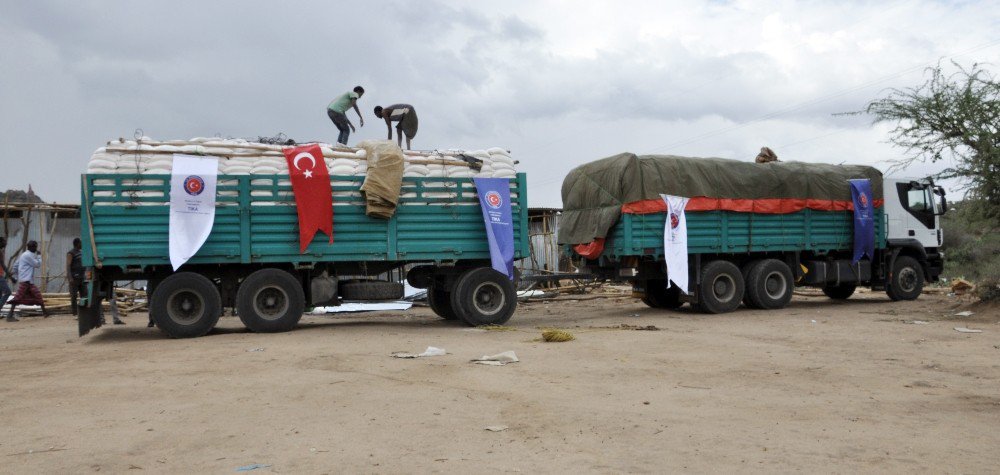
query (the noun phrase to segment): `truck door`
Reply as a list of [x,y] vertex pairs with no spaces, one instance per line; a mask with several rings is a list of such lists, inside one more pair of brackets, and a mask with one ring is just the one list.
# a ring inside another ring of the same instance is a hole
[[[938,216],[942,210],[938,210],[932,185],[911,181],[900,181],[895,183],[896,192],[901,209],[894,210],[900,215],[890,217],[890,227],[899,227],[891,230],[890,237],[897,239],[910,239],[918,241],[925,248],[935,248],[940,246],[941,237],[938,224]],[[894,211],[887,207],[887,212]]]

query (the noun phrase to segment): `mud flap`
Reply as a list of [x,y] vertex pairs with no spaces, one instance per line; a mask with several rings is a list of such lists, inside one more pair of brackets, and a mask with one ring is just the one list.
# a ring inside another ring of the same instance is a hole
[[88,297],[86,300],[86,306],[81,306],[78,313],[78,324],[79,336],[81,337],[89,333],[91,329],[97,328],[101,326],[101,306],[102,302],[99,284],[95,281],[91,281],[88,285]]

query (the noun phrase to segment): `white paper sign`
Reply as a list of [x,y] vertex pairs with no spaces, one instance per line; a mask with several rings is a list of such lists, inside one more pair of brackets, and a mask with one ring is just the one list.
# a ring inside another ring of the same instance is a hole
[[169,237],[169,254],[171,265],[175,271],[197,253],[210,234],[214,223],[218,159],[214,157],[206,157],[175,154],[173,160],[170,194]]
[[667,268],[668,279],[687,295],[689,276],[688,268],[687,235],[685,208],[689,198],[660,194],[667,207],[667,217],[665,221],[664,236],[664,256]]

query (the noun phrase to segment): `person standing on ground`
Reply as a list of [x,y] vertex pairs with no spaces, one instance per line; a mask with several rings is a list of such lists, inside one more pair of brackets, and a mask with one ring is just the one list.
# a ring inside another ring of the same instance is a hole
[[7,282],[7,279],[12,277],[9,270],[6,265],[5,249],[7,244],[7,241],[5,237],[0,237],[0,309],[6,304],[7,300],[11,295],[11,290]]
[[418,127],[418,118],[414,108],[408,104],[394,104],[384,108],[380,106],[376,106],[374,110],[376,117],[384,119],[388,129],[388,140],[392,140],[392,129],[391,122],[398,122],[397,128],[397,143],[402,148],[402,139],[404,134],[406,135],[407,149],[411,149],[411,140],[416,135]]
[[73,248],[66,254],[66,265],[65,272],[70,295],[71,312],[74,316],[78,315],[78,297],[82,295],[86,295],[86,289],[84,283],[84,277],[85,270],[82,264],[82,242],[80,238],[74,238],[73,243]]
[[353,108],[358,115],[360,122],[360,126],[363,127],[364,121],[357,104],[357,100],[364,94],[364,89],[360,86],[356,86],[353,90],[345,93],[339,96],[329,103],[327,110],[328,116],[339,131],[338,143],[346,145],[350,133],[356,130],[346,115],[348,109]]
[[11,307],[7,319],[8,322],[15,322],[19,320],[14,317],[14,311],[17,305],[39,305],[45,318],[49,316],[44,304],[44,300],[40,291],[35,284],[37,270],[40,269],[42,261],[37,242],[33,240],[26,243],[27,250],[19,256],[17,266],[18,274],[17,278],[18,282],[18,288],[13,300],[10,301]]

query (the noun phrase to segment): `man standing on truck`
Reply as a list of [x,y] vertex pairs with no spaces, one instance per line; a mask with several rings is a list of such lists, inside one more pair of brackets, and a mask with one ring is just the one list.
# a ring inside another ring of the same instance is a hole
[[374,110],[376,117],[384,119],[386,123],[388,131],[388,140],[392,140],[392,129],[391,122],[398,122],[397,128],[397,143],[402,148],[402,139],[405,132],[408,150],[411,149],[411,141],[417,132],[418,126],[418,119],[414,107],[408,104],[394,104],[384,108],[380,106],[376,106]]
[[362,86],[357,86],[351,91],[349,91],[339,96],[329,103],[327,110],[328,116],[337,128],[339,130],[338,143],[346,145],[350,133],[356,130],[345,114],[348,109],[353,108],[359,116],[360,124],[363,128],[364,121],[357,104],[357,100],[364,94],[364,90]]
[[18,274],[17,278],[19,284],[17,292],[14,297],[10,302],[11,307],[7,319],[8,322],[15,322],[19,320],[14,317],[14,312],[17,305],[39,305],[45,317],[49,316],[44,304],[43,296],[35,283],[37,269],[40,269],[42,261],[41,256],[37,249],[38,247],[37,242],[33,240],[27,242],[26,246],[27,250],[18,258],[17,267]]

